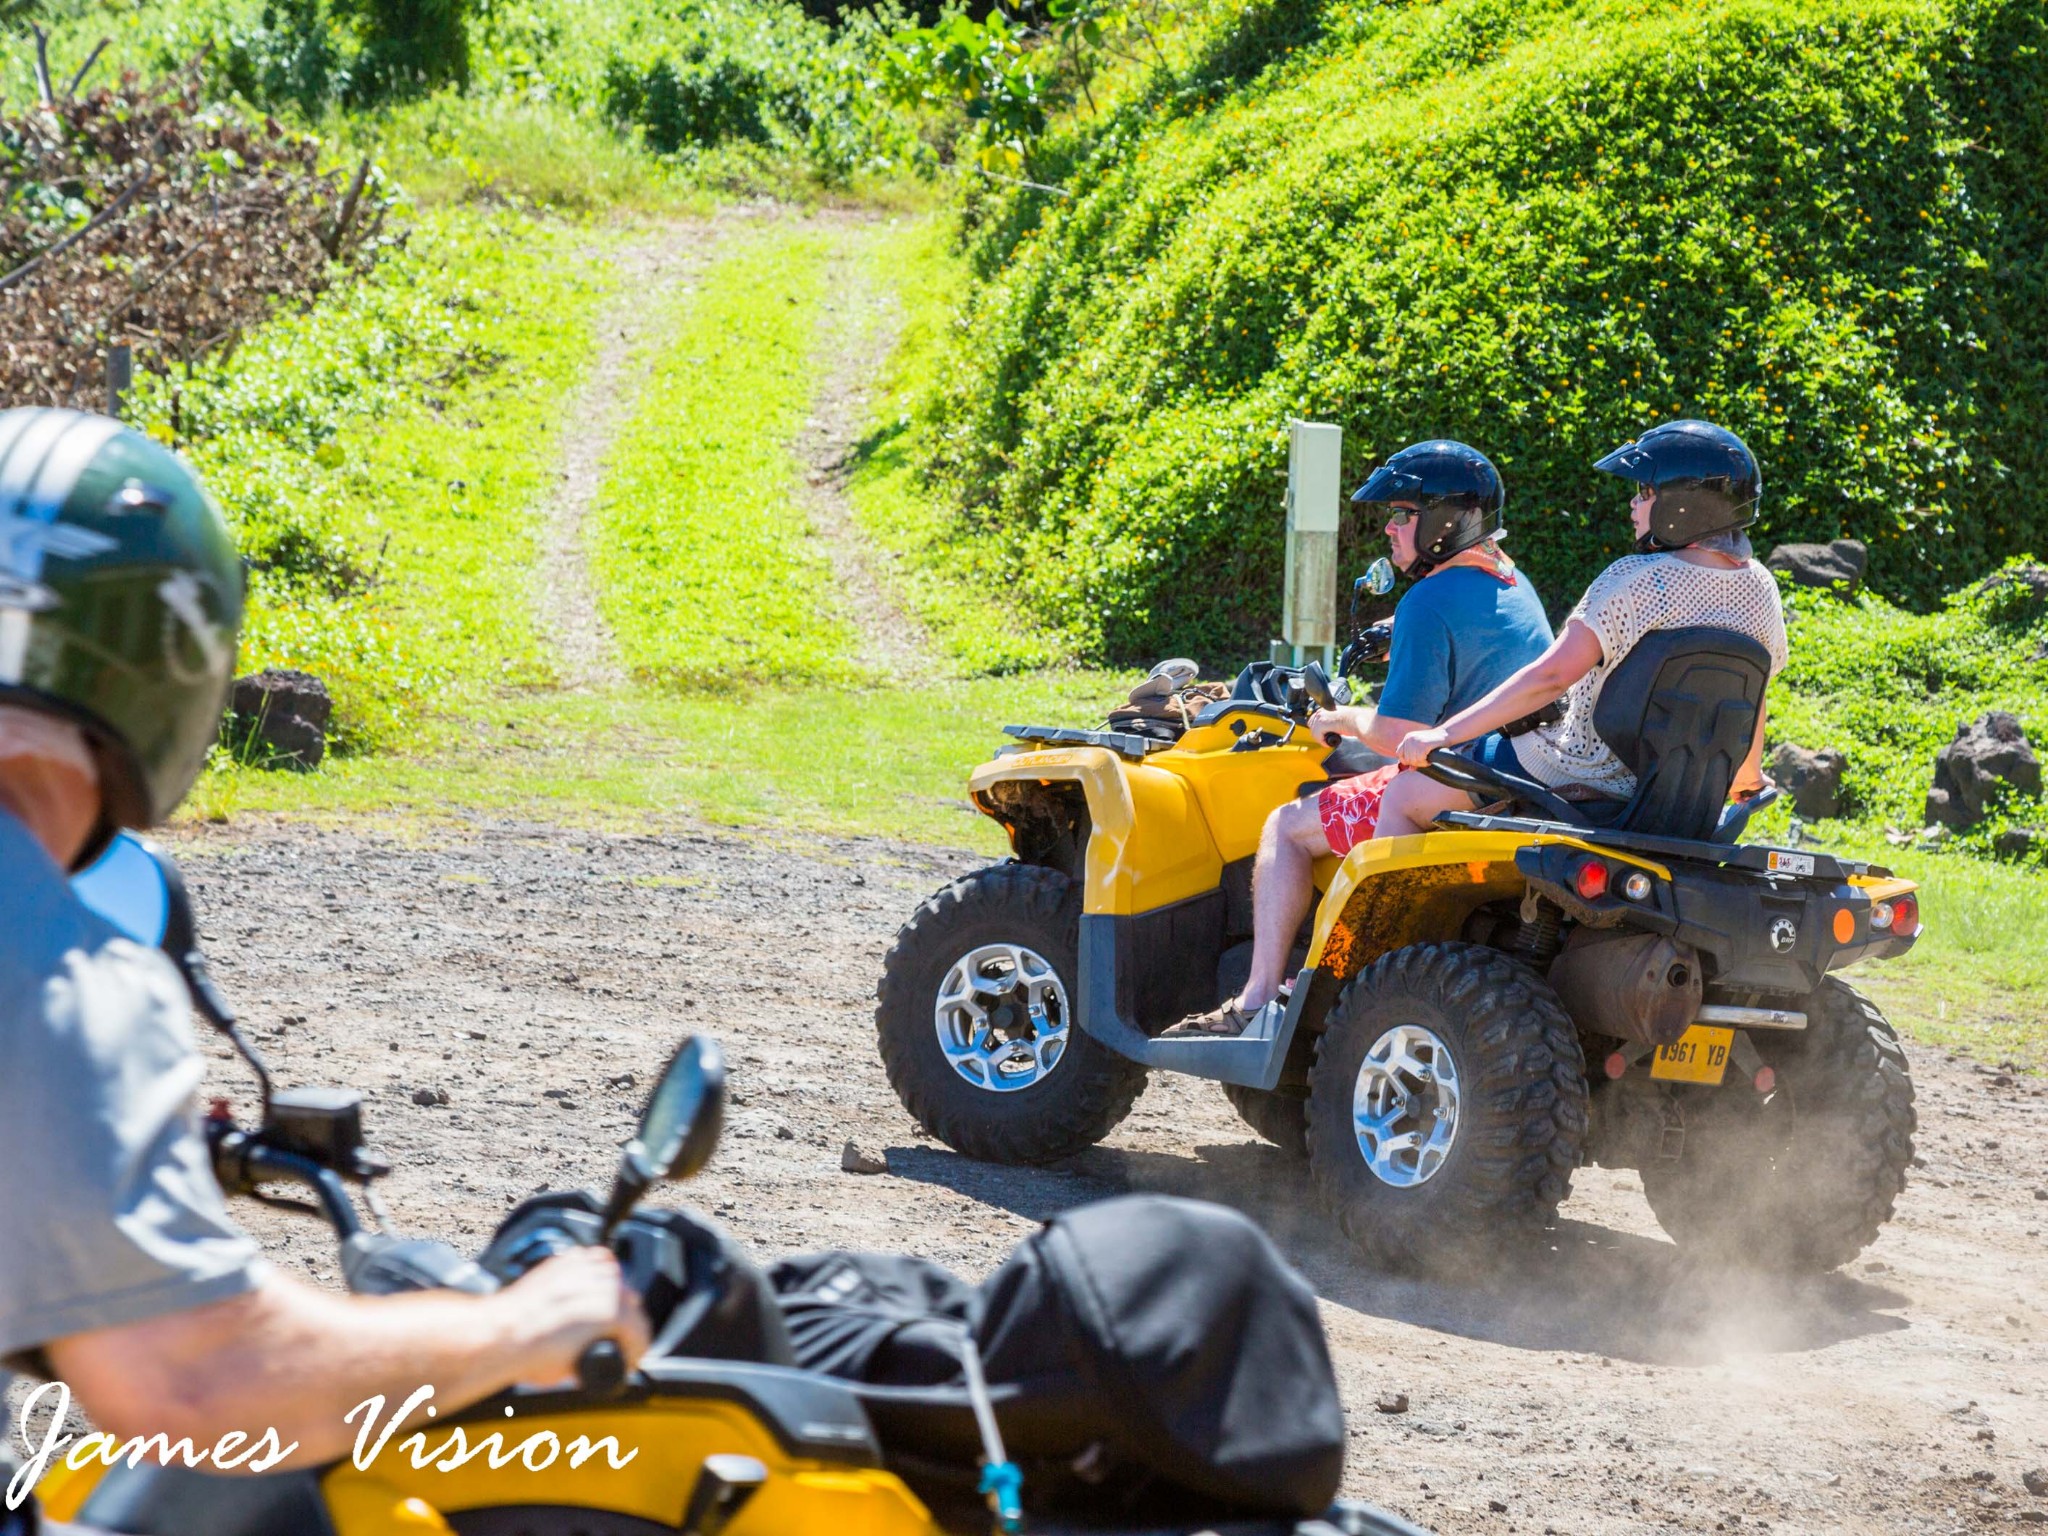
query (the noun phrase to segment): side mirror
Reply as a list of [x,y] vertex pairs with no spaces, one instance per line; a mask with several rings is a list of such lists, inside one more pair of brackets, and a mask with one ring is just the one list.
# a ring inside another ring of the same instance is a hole
[[703,1169],[717,1147],[722,1129],[726,1075],[722,1052],[713,1039],[691,1035],[679,1047],[651,1093],[636,1136],[625,1145],[604,1217],[606,1237],[656,1181],[688,1179]]
[[[180,936],[188,949],[193,928],[190,906],[181,877],[166,855],[137,835],[125,830],[115,834],[97,861],[71,878],[73,892],[87,906],[139,943],[169,949]],[[183,935],[173,935],[172,927],[182,927]]]
[[1355,631],[1360,625],[1364,606],[1368,597],[1382,597],[1392,591],[1396,583],[1396,570],[1388,557],[1380,557],[1354,583],[1350,604],[1350,619]]

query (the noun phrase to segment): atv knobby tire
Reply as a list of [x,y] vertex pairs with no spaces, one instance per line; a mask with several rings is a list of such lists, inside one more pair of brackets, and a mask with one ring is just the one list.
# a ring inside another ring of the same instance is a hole
[[1646,1197],[1665,1232],[1683,1249],[1771,1270],[1817,1273],[1835,1269],[1869,1246],[1892,1215],[1913,1155],[1914,1092],[1898,1037],[1878,1009],[1846,983],[1830,977],[1806,999],[1807,1029],[1796,1034],[1754,1032],[1749,1036],[1777,1077],[1772,1096],[1760,1100],[1748,1082],[1733,1080],[1716,1090],[1672,1090],[1685,1129],[1677,1158],[1651,1158],[1640,1171]]
[[1010,863],[989,867],[955,881],[924,902],[900,931],[884,962],[876,1015],[881,1054],[890,1082],[908,1111],[933,1135],[966,1156],[1004,1164],[1041,1164],[1071,1156],[1096,1143],[1128,1115],[1146,1080],[1145,1068],[1118,1056],[1069,1022],[1065,1051],[1038,1082],[1006,1092],[992,1092],[966,1080],[943,1054],[935,1027],[935,1005],[948,969],[983,944],[1013,943],[1030,948],[1054,967],[1071,1005],[1079,999],[1078,946],[1080,891],[1066,875],[1043,867]]
[[[1411,946],[1385,955],[1349,983],[1332,1010],[1311,1071],[1307,1140],[1312,1177],[1347,1234],[1375,1263],[1391,1269],[1439,1270],[1510,1257],[1536,1240],[1567,1195],[1587,1129],[1587,1088],[1582,1050],[1571,1018],[1545,981],[1499,952],[1479,945],[1452,942]],[[1365,1157],[1354,1122],[1354,1091],[1366,1055],[1383,1036],[1404,1025],[1426,1028],[1444,1043],[1457,1073],[1459,1104],[1455,1130],[1441,1165],[1424,1181],[1404,1188],[1382,1180]]]
[[1230,1103],[1245,1124],[1261,1137],[1292,1157],[1306,1157],[1307,1099],[1282,1092],[1261,1090],[1236,1084],[1223,1084],[1223,1090]]

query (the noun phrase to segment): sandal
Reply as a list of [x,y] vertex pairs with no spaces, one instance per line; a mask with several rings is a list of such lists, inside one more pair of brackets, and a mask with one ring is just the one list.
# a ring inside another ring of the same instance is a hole
[[1238,1038],[1247,1032],[1267,1009],[1277,1005],[1270,1002],[1255,1008],[1243,1009],[1233,999],[1205,1013],[1191,1015],[1161,1033],[1158,1038]]

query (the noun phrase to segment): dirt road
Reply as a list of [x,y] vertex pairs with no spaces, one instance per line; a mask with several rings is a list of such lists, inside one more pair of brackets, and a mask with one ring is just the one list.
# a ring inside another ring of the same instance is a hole
[[[689,1194],[763,1255],[826,1246],[906,1247],[978,1276],[1044,1216],[1125,1189],[1170,1191],[1233,1203],[1262,1221],[1321,1294],[1352,1421],[1347,1487],[1446,1533],[1683,1530],[1942,1532],[2048,1520],[2048,1498],[2027,1495],[2021,1474],[2048,1464],[2048,1086],[1916,1049],[1924,1159],[1891,1230],[1847,1272],[1797,1285],[1689,1267],[1656,1231],[1633,1175],[1583,1170],[1552,1249],[1494,1288],[1423,1285],[1372,1274],[1329,1229],[1296,1166],[1242,1128],[1213,1085],[1157,1077],[1110,1142],[1056,1171],[1015,1171],[972,1163],[921,1137],[888,1088],[872,1044],[872,994],[881,954],[912,903],[973,860],[869,839],[806,843],[798,852],[722,830],[627,838],[532,825],[432,826],[395,837],[249,819],[176,835],[215,965],[286,1082],[341,1082],[369,1090],[372,1133],[400,1166],[386,1193],[404,1229],[478,1245],[512,1201],[544,1185],[600,1184],[649,1079],[682,1031],[710,1031],[728,1047],[736,1090],[722,1154]],[[333,1278],[323,1232],[311,1223],[244,1211],[282,1261]],[[887,1175],[841,1172],[847,1139],[887,1157]],[[218,1051],[217,1090],[249,1098],[243,1074]],[[1407,1412],[1377,1412],[1382,1394],[1406,1394]]]

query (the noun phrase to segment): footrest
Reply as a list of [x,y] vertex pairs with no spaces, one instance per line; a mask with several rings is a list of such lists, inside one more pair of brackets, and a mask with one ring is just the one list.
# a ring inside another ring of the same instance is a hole
[[[1148,1037],[1116,1013],[1111,992],[1093,987],[1084,990],[1080,1028],[1110,1049],[1141,1065],[1268,1091],[1277,1084],[1316,972],[1311,969],[1301,972],[1286,1010],[1273,1023],[1269,1014],[1244,1035],[1235,1037]],[[1090,975],[1087,952],[1088,929],[1083,923],[1083,972]]]

